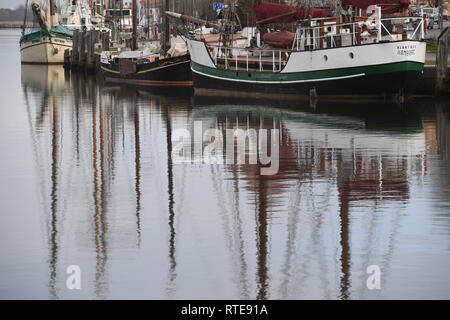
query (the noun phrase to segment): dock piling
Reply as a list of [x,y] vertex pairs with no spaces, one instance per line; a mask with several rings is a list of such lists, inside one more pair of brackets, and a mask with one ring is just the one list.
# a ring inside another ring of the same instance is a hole
[[78,67],[80,68],[84,68],[86,67],[87,55],[88,34],[88,33],[89,32],[84,31],[81,33],[80,40],[81,46],[80,44],[79,60]]
[[91,30],[87,32],[87,51],[86,64],[86,68],[87,72],[91,73],[95,72],[96,65],[95,50],[95,46],[99,41],[99,31],[93,30]]
[[438,38],[438,46],[436,54],[436,94],[440,95],[449,93],[449,84],[448,55],[449,35],[450,27],[446,27],[441,33]]
[[74,30],[73,35],[73,40],[72,38],[73,44],[71,58],[71,64],[72,68],[75,68],[78,64],[79,50],[79,46],[78,46],[80,34],[79,30]]

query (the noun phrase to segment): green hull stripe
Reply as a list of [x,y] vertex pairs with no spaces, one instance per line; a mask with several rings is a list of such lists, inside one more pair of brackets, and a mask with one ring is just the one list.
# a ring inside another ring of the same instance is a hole
[[294,81],[311,80],[323,80],[328,78],[349,77],[364,74],[367,76],[370,75],[386,74],[398,72],[411,71],[421,72],[423,68],[423,64],[422,63],[407,61],[377,65],[347,68],[326,70],[294,73],[252,72],[250,77],[246,71],[241,71],[237,72],[231,68],[231,70],[215,69],[203,66],[192,61],[192,69],[207,75],[237,81],[241,80],[246,81],[258,82],[259,81],[264,82],[268,81],[273,82]]

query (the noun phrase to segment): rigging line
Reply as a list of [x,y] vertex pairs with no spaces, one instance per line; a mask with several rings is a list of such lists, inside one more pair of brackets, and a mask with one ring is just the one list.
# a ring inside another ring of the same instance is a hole
[[26,0],[25,9],[24,18],[24,22],[22,28],[22,36],[24,36],[25,32],[25,31],[27,20],[28,4],[28,0]]

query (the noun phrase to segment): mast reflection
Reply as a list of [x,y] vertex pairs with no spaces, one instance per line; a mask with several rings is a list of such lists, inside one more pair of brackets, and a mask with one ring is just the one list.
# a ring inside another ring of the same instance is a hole
[[175,292],[176,268],[176,262],[175,255],[176,249],[175,244],[175,236],[176,234],[174,224],[175,215],[174,208],[174,202],[173,172],[172,153],[172,130],[170,110],[169,106],[162,106],[163,112],[163,117],[165,121],[166,129],[167,158],[167,168],[168,190],[168,207],[169,215],[168,219],[169,231],[169,296],[172,296]]
[[[412,170],[422,170],[414,160],[424,158],[423,132],[415,114],[405,122],[400,124],[390,123],[387,130],[395,132],[387,138],[388,144],[380,140],[378,132],[381,128],[376,119],[372,121],[371,117],[361,118],[345,118],[345,115],[321,114],[319,105],[313,112],[284,109],[252,107],[247,105],[236,110],[220,101],[200,99],[194,109],[201,119],[208,117],[215,118],[211,123],[226,124],[222,130],[224,138],[229,119],[238,119],[247,118],[246,122],[236,120],[236,127],[258,128],[265,117],[280,123],[281,139],[279,172],[273,176],[259,176],[259,171],[250,165],[242,165],[237,177],[235,166],[226,166],[227,171],[234,175],[233,181],[246,180],[245,188],[255,192],[256,232],[256,263],[255,276],[257,280],[255,299],[268,299],[274,294],[270,283],[276,270],[272,270],[273,264],[268,248],[274,246],[274,239],[270,232],[273,218],[268,212],[276,212],[289,190],[289,185],[295,185],[298,189],[294,196],[293,205],[289,206],[286,242],[286,262],[281,266],[282,274],[286,275],[280,286],[280,294],[285,297],[288,295],[289,277],[303,277],[291,269],[300,258],[300,254],[308,256],[307,252],[299,251],[299,240],[295,236],[297,228],[302,228],[298,215],[305,215],[305,207],[311,208],[315,216],[309,230],[314,241],[309,248],[322,262],[326,257],[321,250],[324,235],[320,228],[325,227],[320,221],[326,218],[318,208],[325,206],[330,211],[330,199],[325,199],[324,203],[316,203],[314,190],[306,191],[303,185],[316,180],[336,181],[338,200],[337,212],[339,255],[337,263],[339,270],[338,291],[335,298],[348,299],[352,298],[352,248],[350,238],[352,226],[350,218],[352,203],[395,201],[406,202],[409,197],[408,178]],[[328,297],[333,290],[333,283],[321,276],[325,292]],[[411,137],[410,142],[404,139],[403,126]],[[391,257],[394,244],[390,242],[387,255]],[[319,267],[325,272],[330,268],[325,265],[331,262],[326,262]],[[393,159],[389,152],[398,153],[399,159]],[[246,192],[238,187],[235,194],[242,194]],[[393,234],[389,237],[393,242],[397,238]],[[239,106],[247,102],[242,102],[232,101]],[[263,122],[263,128],[272,128]],[[327,197],[332,197],[332,192],[327,192]],[[306,269],[308,264],[306,259],[303,264]],[[372,146],[371,150],[363,150],[368,146]],[[277,212],[278,220],[282,212]]]
[[[197,265],[208,269],[211,264],[220,270],[210,270],[224,276],[216,282],[231,283],[226,295],[246,299],[264,299],[316,297],[347,299],[368,295],[359,284],[364,274],[361,270],[377,254],[387,273],[391,262],[397,253],[400,214],[376,216],[377,209],[388,206],[403,208],[410,199],[412,179],[424,179],[433,155],[448,157],[448,118],[443,107],[434,121],[423,121],[415,112],[405,115],[391,110],[389,125],[383,125],[375,114],[318,103],[314,110],[300,104],[272,106],[267,102],[232,101],[196,100],[191,108],[189,97],[173,98],[131,87],[102,86],[93,78],[74,73],[68,83],[61,72],[50,68],[43,71],[22,69],[22,80],[41,191],[48,249],[48,287],[52,298],[63,297],[64,259],[73,252],[89,256],[83,265],[92,297],[100,299],[121,296],[114,290],[126,280],[120,268],[136,268],[136,274],[127,275],[136,284],[145,283],[135,295],[144,296],[149,292],[156,296],[174,298],[189,290],[194,290],[192,273]],[[172,156],[174,130],[181,126],[191,129],[195,121],[203,121],[204,129],[217,128],[226,136],[226,129],[280,129],[280,160],[278,173],[272,176],[260,176],[261,165],[225,165],[187,164],[179,167]],[[202,252],[202,259],[192,259],[191,243],[205,239],[212,242],[194,249]],[[189,239],[191,229],[205,232],[199,239]],[[356,225],[363,220],[360,208],[367,208],[367,225]],[[197,181],[205,188],[198,191],[186,187]],[[361,246],[368,254],[361,256]],[[388,239],[380,245],[378,238]],[[47,77],[35,77],[40,73]]]
[[[58,276],[59,236],[59,209],[58,205],[59,185],[61,179],[59,176],[59,164],[61,159],[60,152],[60,121],[60,100],[59,93],[62,89],[65,83],[64,73],[59,68],[50,66],[22,66],[21,72],[23,88],[29,122],[30,135],[33,137],[33,149],[41,180],[41,192],[42,202],[51,204],[46,210],[49,214],[47,223],[48,231],[47,235],[48,239],[49,288],[49,294],[51,299],[58,299],[58,292],[56,283]],[[46,153],[39,149],[40,140],[43,136],[44,128],[48,128],[51,139],[50,159],[48,164],[43,163],[46,157]],[[47,178],[45,172],[49,165],[50,169],[50,190],[47,194]],[[36,110],[32,110],[30,95],[36,96]],[[44,123],[48,117],[48,124]]]

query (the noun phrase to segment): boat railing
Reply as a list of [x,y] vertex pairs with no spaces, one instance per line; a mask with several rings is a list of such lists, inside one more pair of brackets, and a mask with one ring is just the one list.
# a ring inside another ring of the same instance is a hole
[[387,42],[405,40],[419,40],[424,39],[424,19],[421,17],[407,17],[385,18],[381,19],[369,17],[367,20],[354,22],[340,23],[322,23],[317,26],[299,27],[296,32],[292,46],[292,50],[301,51],[306,51],[319,49],[352,46],[371,43]]
[[241,71],[279,72],[283,69],[292,50],[288,49],[272,49],[258,48],[236,47],[227,47],[219,45],[208,45],[211,55],[216,67],[227,70],[234,70],[238,72]]
[[[287,62],[290,54],[295,51],[304,51],[360,45],[363,44],[404,40],[419,40],[424,38],[424,19],[421,17],[400,17],[396,18],[376,19],[358,22],[335,24],[329,24],[318,26],[298,28],[293,43],[292,48],[288,49],[276,48],[268,48],[229,46],[225,46],[219,42],[218,44],[206,43],[212,59],[217,68],[239,72],[242,71],[279,72],[283,69]],[[324,34],[322,28],[332,28],[332,34]],[[362,25],[368,26],[366,33],[362,32]],[[412,23],[414,27],[409,28]],[[364,37],[368,39],[361,39]]]

